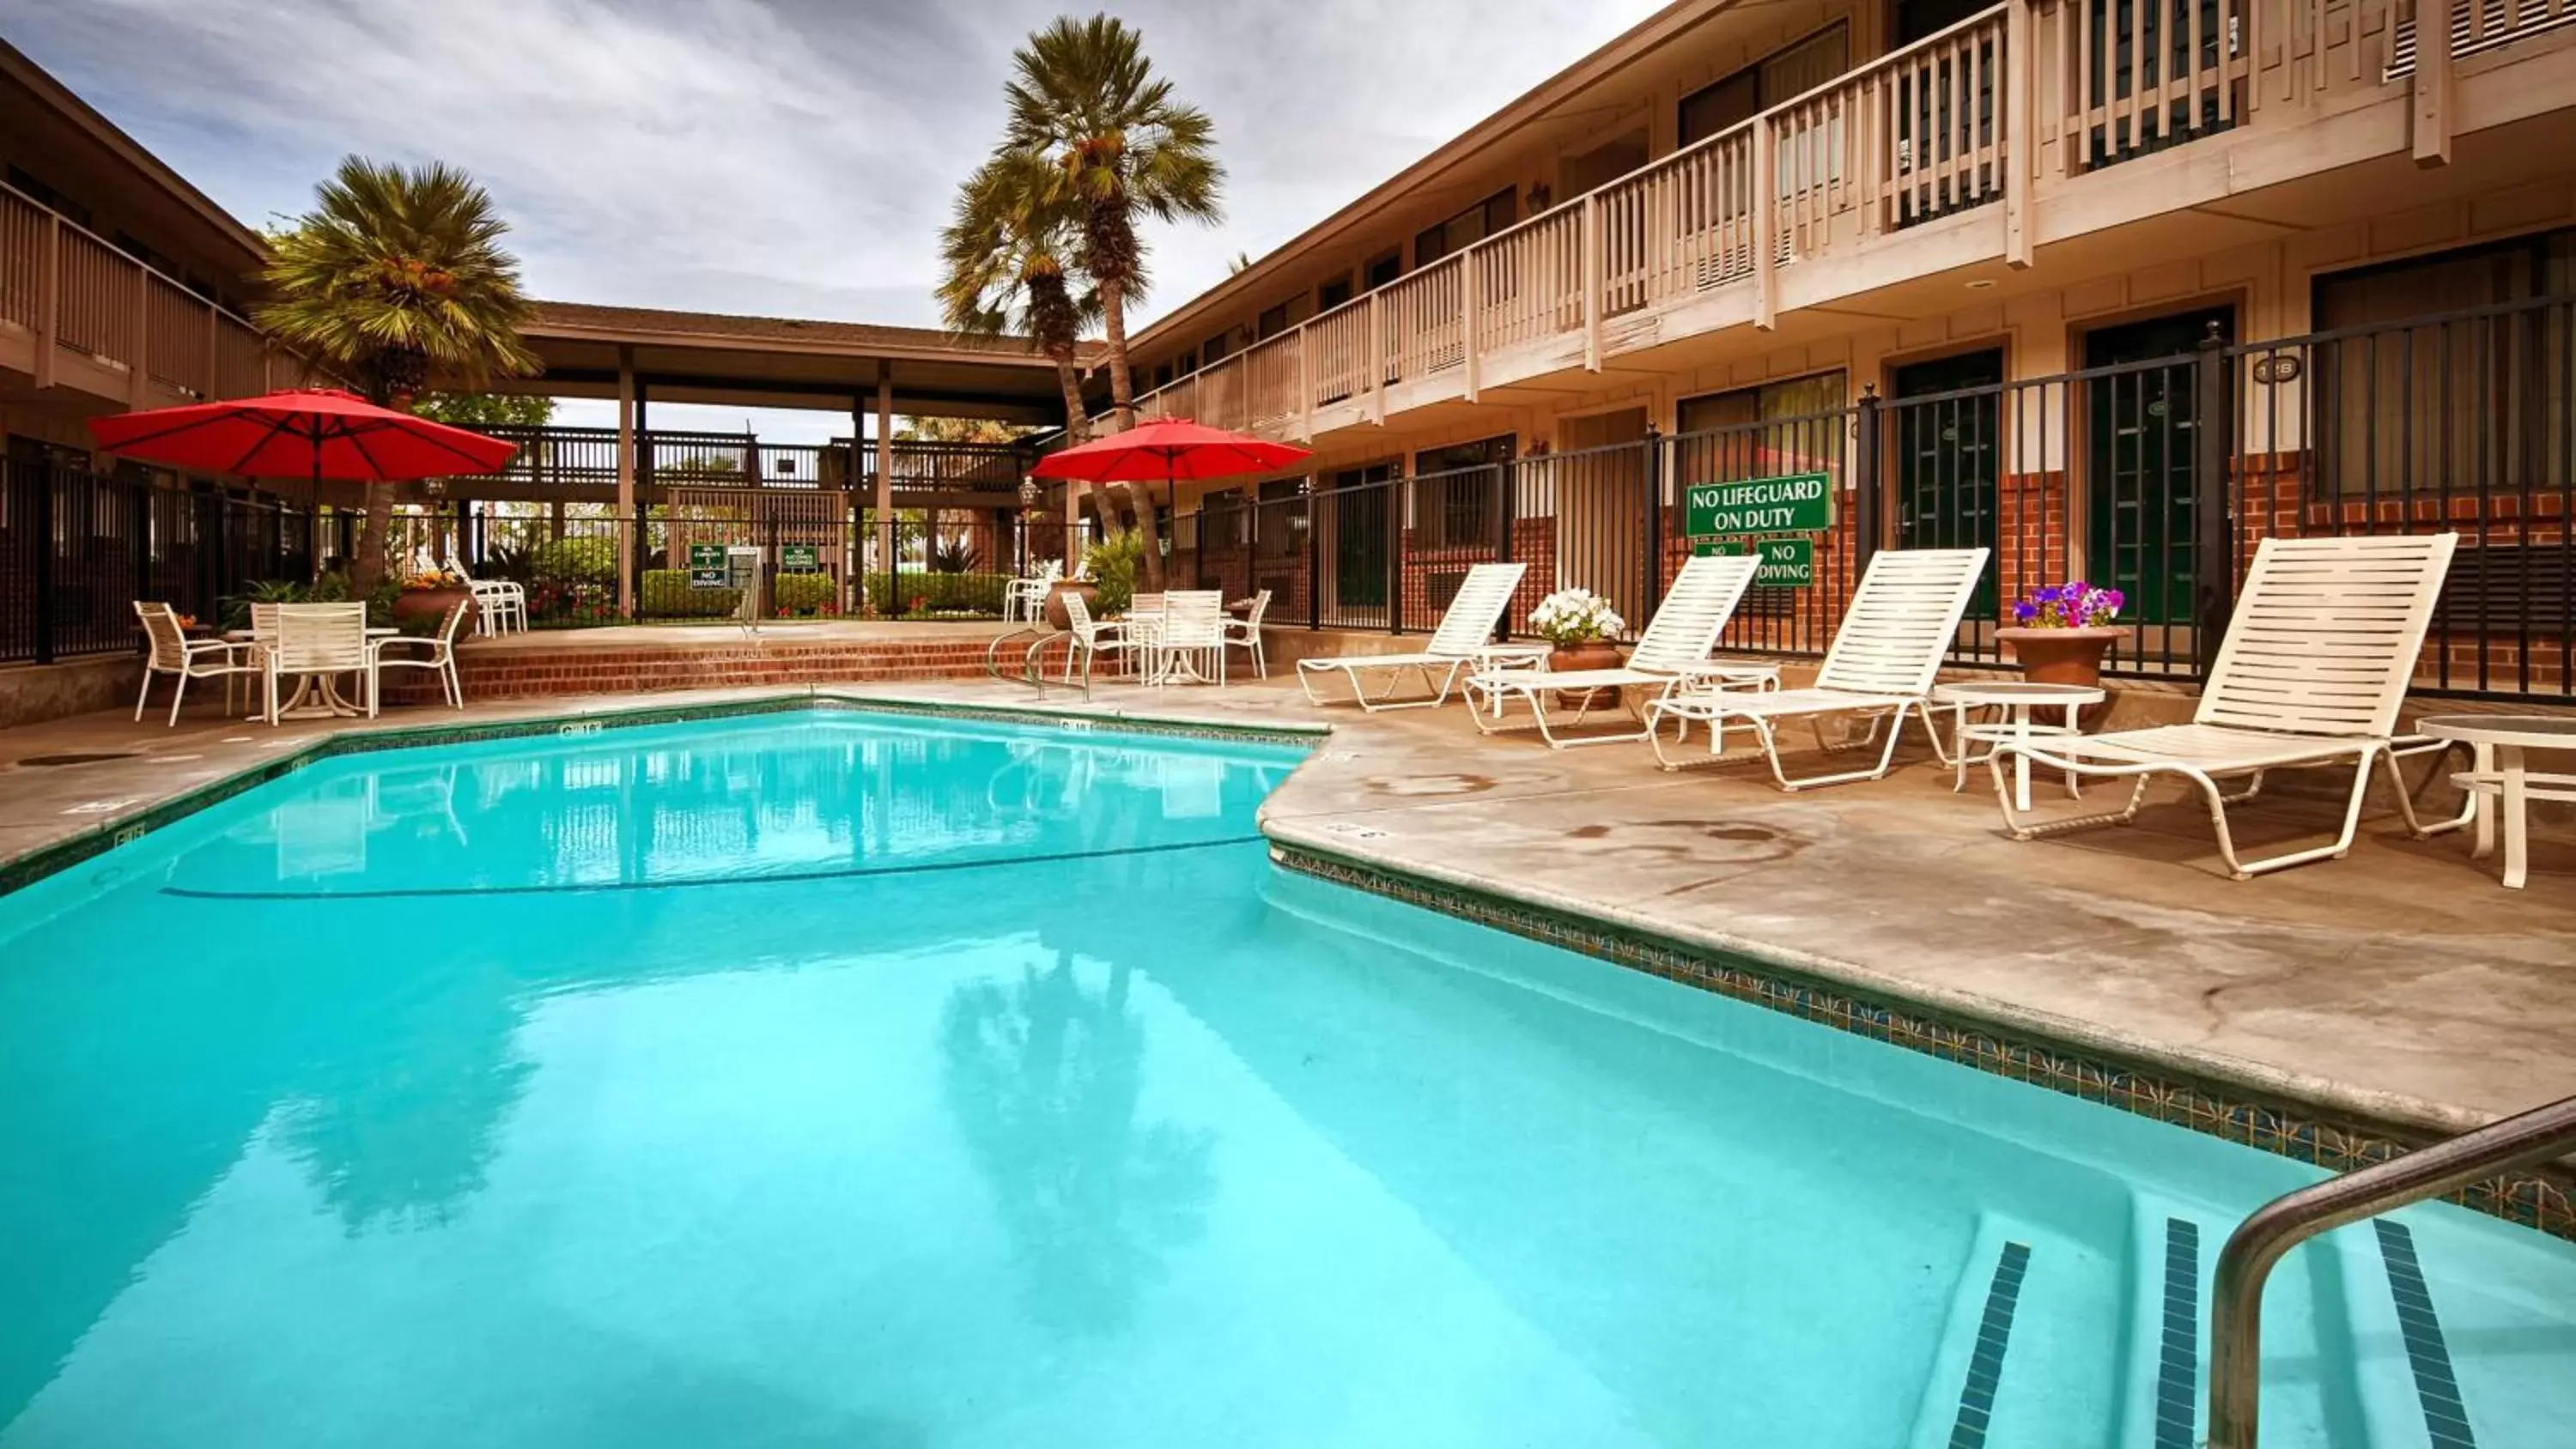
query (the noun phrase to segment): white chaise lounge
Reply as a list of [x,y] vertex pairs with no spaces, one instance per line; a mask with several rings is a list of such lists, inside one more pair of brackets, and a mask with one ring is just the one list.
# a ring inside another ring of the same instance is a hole
[[[1423,651],[1410,654],[1352,655],[1297,660],[1298,678],[1310,701],[1319,705],[1343,702],[1318,693],[1316,683],[1321,678],[1338,674],[1349,683],[1351,699],[1367,711],[1436,706],[1445,703],[1463,671],[1475,665],[1490,642],[1528,565],[1524,563],[1489,563],[1472,566]],[[1424,687],[1434,691],[1430,698],[1397,700],[1391,697],[1408,672],[1419,675]],[[1360,677],[1367,672],[1383,672],[1388,676],[1384,691],[1372,700]]]
[[[1953,550],[1889,550],[1873,555],[1811,688],[1762,693],[1715,691],[1678,693],[1651,706],[1648,735],[1660,763],[1669,771],[1682,763],[1668,755],[1654,727],[1664,720],[1702,720],[1711,726],[1712,754],[1730,724],[1751,725],[1779,788],[1789,791],[1886,776],[1892,766],[1897,739],[1908,714],[1920,719],[1940,758],[1949,759],[1930,717],[1928,696],[1987,563],[1987,548]],[[1870,732],[1859,744],[1882,743],[1874,766],[1791,780],[1782,768],[1774,726],[1783,719],[1806,719],[1814,726],[1819,746],[1831,752],[1844,747],[1826,742],[1820,722],[1831,715],[1869,718]]]
[[[1695,685],[1759,688],[1777,684],[1776,667],[1752,663],[1719,664],[1708,657],[1759,567],[1758,555],[1692,557],[1684,564],[1626,662],[1619,668],[1554,672],[1531,668],[1494,671],[1478,676],[1471,685],[1484,707],[1472,711],[1480,730],[1488,734],[1521,727],[1503,723],[1511,700],[1528,704],[1540,735],[1551,748],[1637,740],[1655,728],[1651,708],[1680,688]],[[1579,726],[1591,710],[1597,691],[1611,691],[1636,714],[1638,730],[1560,738],[1550,720],[1546,697],[1572,695],[1579,703],[1565,727]]]
[[[2419,820],[2395,759],[2416,749],[2393,734],[2457,540],[2457,534],[2263,540],[2191,723],[2002,745],[1993,758],[2005,822],[2018,840],[2134,819],[2152,779],[2177,775],[2196,786],[2207,801],[2221,857],[2235,879],[2345,854],[2353,844],[2373,765],[2385,761],[2408,831],[2420,837],[2466,824],[2466,816],[2427,827]],[[2254,861],[2240,859],[2232,839],[2225,807],[2252,799],[2268,770],[2352,763],[2353,776],[2341,832],[2331,844],[2287,851]],[[2135,778],[2135,785],[2123,809],[2042,822],[2015,811],[1999,770],[2012,755],[2084,778]],[[2250,785],[2231,796],[2219,782],[2249,778]]]

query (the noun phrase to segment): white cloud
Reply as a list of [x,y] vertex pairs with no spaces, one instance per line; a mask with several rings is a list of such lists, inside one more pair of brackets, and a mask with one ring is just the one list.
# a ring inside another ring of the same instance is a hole
[[[222,0],[0,0],[0,17],[14,41],[228,208],[250,221],[304,209],[313,183],[344,152],[454,162],[485,181],[510,217],[533,291],[564,300],[929,324],[935,238],[954,184],[996,137],[1011,47],[1056,11],[1033,0],[999,0],[970,9],[888,0]],[[1176,304],[1222,278],[1227,258],[1276,246],[1654,8],[1645,0],[1427,0],[1403,7],[1345,0],[1154,1],[1121,8],[1184,96],[1212,112],[1231,177],[1224,227],[1156,231],[1157,300]]]

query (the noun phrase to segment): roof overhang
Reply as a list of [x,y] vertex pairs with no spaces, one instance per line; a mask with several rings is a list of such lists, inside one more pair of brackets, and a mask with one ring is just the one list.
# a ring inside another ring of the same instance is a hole
[[880,378],[890,387],[894,410],[915,416],[957,416],[1029,423],[1062,423],[1063,394],[1054,362],[1020,339],[964,337],[922,329],[546,302],[521,330],[522,340],[545,364],[542,377],[495,383],[495,391],[615,398],[623,372],[631,371],[651,401],[868,411],[873,408]]

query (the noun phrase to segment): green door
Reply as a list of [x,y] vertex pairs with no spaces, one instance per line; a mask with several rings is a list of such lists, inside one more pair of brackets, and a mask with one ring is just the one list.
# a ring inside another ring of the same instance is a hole
[[[2000,348],[1896,368],[1887,410],[1892,415],[1898,547],[1910,549],[1996,547],[2001,388],[2005,356]],[[1970,604],[1969,619],[1997,618],[1997,564],[1992,558]]]
[[1393,466],[1379,465],[1337,473],[1329,482],[1333,491],[1327,495],[1334,539],[1335,601],[1342,609],[1382,609],[1388,603],[1392,556]]
[[2197,488],[2195,348],[2215,322],[2223,338],[2232,334],[2232,309],[2213,309],[2098,330],[2086,336],[2086,370],[2120,369],[2086,381],[2087,477],[2087,570],[2093,583],[2117,588],[2127,597],[2122,621],[2150,625],[2188,625],[2195,595],[2194,512]]

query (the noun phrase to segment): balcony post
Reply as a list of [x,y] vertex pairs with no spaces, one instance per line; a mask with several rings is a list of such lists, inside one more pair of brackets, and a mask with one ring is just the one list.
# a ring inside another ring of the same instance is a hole
[[39,283],[37,343],[33,374],[36,387],[41,390],[55,385],[57,366],[57,339],[61,306],[61,240],[62,218],[48,212],[44,237]]
[[2032,245],[2027,221],[2034,175],[2031,114],[2035,77],[2032,55],[2030,0],[2010,0],[2006,21],[2003,61],[2005,96],[2003,175],[2004,183],[2005,260],[2008,266],[2019,270],[2032,264]]
[[1312,373],[1312,324],[1300,324],[1295,330],[1298,366],[1297,371],[1298,403],[1296,414],[1299,420],[1299,437],[1301,441],[1311,441],[1314,435],[1313,412],[1315,390]]
[[150,405],[148,359],[150,343],[150,270],[137,262],[135,269],[136,282],[132,356],[126,360],[129,366],[128,399],[130,409],[140,410]]
[[1776,136],[1768,114],[1755,118],[1751,138],[1753,146],[1753,240],[1755,248],[1754,322],[1758,329],[1769,331],[1776,327],[1777,300],[1776,267],[1779,240],[1776,171]]
[[1479,312],[1478,251],[1472,247],[1459,254],[1461,311],[1460,324],[1464,385],[1464,400],[1472,404],[1478,401],[1480,377],[1477,318]]
[[[623,522],[620,528],[634,527],[638,541],[642,533],[636,493],[636,426],[637,396],[631,347],[620,346],[618,360],[618,418],[616,442],[617,510]],[[636,605],[634,571],[630,564],[641,543],[621,536],[618,551],[618,605],[621,616],[633,617]]]
[[891,423],[893,404],[890,362],[880,360],[877,370],[874,404],[876,483],[874,495],[878,518],[878,529],[890,597],[880,602],[879,617],[891,617],[899,611],[899,569],[896,554],[898,538],[893,499],[893,448]]
[[2420,168],[2447,165],[2451,159],[2453,119],[2453,80],[2450,44],[2451,0],[2411,0],[2415,31],[2415,61],[2411,81],[2412,158]]
[[1584,334],[1584,368],[1597,374],[1601,369],[1601,331],[1605,300],[1604,250],[1597,196],[1588,192],[1581,200],[1580,235],[1580,257]]
[[1372,290],[1367,299],[1366,310],[1368,384],[1371,401],[1370,409],[1371,421],[1383,428],[1386,418],[1385,379],[1386,372],[1385,342],[1380,293]]
[[210,301],[206,306],[206,338],[204,390],[200,395],[201,400],[214,401],[221,389],[219,384],[220,364],[219,360],[220,324],[219,309]]

